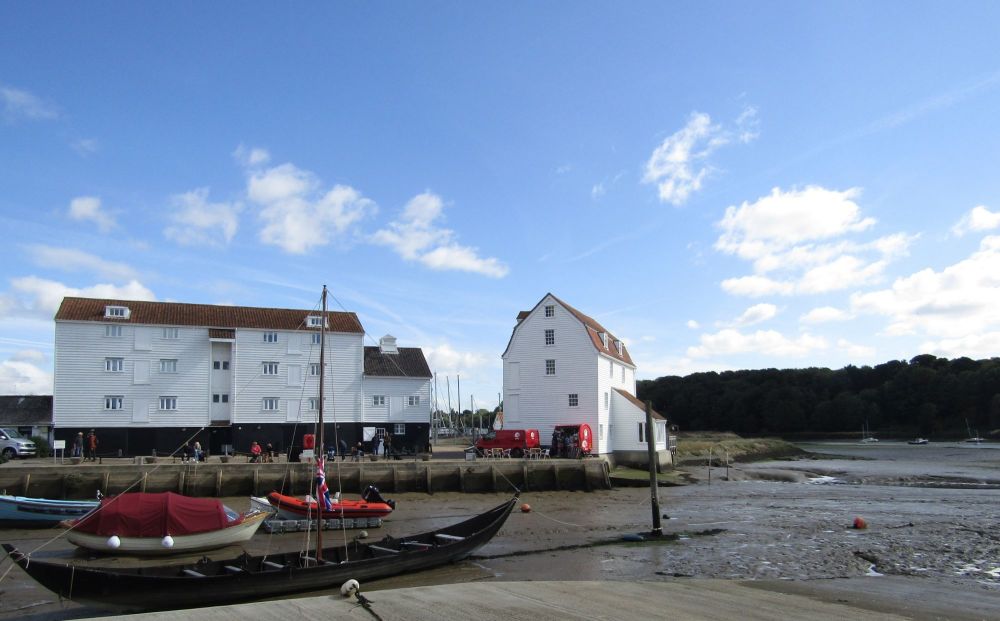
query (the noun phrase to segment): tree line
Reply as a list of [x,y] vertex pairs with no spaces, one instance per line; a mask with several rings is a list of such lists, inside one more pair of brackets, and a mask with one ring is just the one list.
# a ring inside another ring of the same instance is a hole
[[654,408],[683,430],[726,430],[752,434],[765,433],[859,433],[866,424],[872,431],[929,436],[963,436],[970,430],[986,435],[990,430],[1000,430],[1000,358],[977,360],[964,357],[951,360],[924,354],[907,361],[891,361],[874,366],[849,366],[836,370],[824,368],[772,369],[695,373],[684,377],[670,376],[637,382],[637,396],[642,400],[651,400]]

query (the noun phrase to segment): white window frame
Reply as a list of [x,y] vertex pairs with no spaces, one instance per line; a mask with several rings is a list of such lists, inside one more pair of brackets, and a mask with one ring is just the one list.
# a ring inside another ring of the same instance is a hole
[[554,329],[544,329],[544,342],[546,346],[553,346],[555,341],[554,333]]
[[174,340],[179,339],[179,328],[173,327],[166,327],[162,329],[162,338],[168,340]]
[[106,395],[105,398],[105,410],[123,410],[124,397],[123,395]]
[[124,358],[118,357],[109,357],[105,359],[105,371],[107,372],[120,373],[124,371]]
[[263,342],[268,343],[278,343],[278,333],[274,331],[263,332]]
[[618,340],[615,341],[615,346],[617,351],[619,355],[623,355],[623,346],[622,341]]
[[406,425],[405,423],[393,423],[393,434],[398,436],[405,435],[406,431],[405,429]]
[[164,411],[177,411],[177,396],[159,396],[159,410]]
[[599,424],[599,441],[602,442],[604,441],[604,424]]
[[641,444],[646,442],[644,435],[644,430],[645,424],[642,422],[638,422],[638,429],[639,443]]
[[623,383],[626,381],[625,378],[626,369],[624,365],[622,365],[621,368],[621,382]]
[[160,359],[159,364],[160,373],[174,374],[178,373],[177,368],[178,359]]
[[608,349],[608,336],[606,332],[601,332],[600,335],[603,345],[604,349]]
[[229,403],[229,393],[213,393],[213,400],[212,398],[213,403],[222,403],[226,404]]
[[[323,318],[320,316],[311,315],[307,317],[306,322],[306,326],[310,328],[318,328],[323,327]],[[326,322],[327,326],[328,328],[328,322]]]
[[556,376],[556,359],[545,359],[545,376]]
[[607,410],[609,409],[610,396],[608,392],[604,392],[604,409]]
[[315,377],[320,375],[320,363],[309,363],[309,375]]
[[280,401],[278,397],[263,397],[262,400],[262,411],[279,411]]
[[407,407],[416,407],[420,405],[420,395],[415,396],[411,395],[407,397]]
[[615,366],[613,362],[609,360],[609,378],[613,378],[614,376],[614,366]]
[[311,336],[311,343],[314,345],[320,345],[322,340],[322,334],[320,333],[312,333]]
[[127,319],[130,315],[128,307],[112,305],[106,306],[105,315],[106,318],[114,318]]
[[372,407],[384,407],[386,403],[386,399],[385,395],[372,395]]
[[105,325],[105,337],[112,338],[121,338],[123,333],[121,325]]
[[579,407],[579,397],[578,393],[568,393],[568,407]]
[[554,317],[554,305],[546,305],[544,308],[544,315],[546,318],[550,318]]
[[230,361],[226,360],[213,360],[213,370],[229,370]]
[[310,397],[307,402],[307,406],[309,411],[318,411],[319,401],[319,397]]
[[262,363],[262,370],[261,374],[265,376],[276,376],[279,374],[279,370],[280,366],[278,361],[266,361]]

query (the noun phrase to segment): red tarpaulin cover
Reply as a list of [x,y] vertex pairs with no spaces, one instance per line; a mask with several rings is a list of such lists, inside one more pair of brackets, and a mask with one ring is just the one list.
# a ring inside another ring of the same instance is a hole
[[243,520],[229,521],[224,511],[222,502],[213,498],[192,498],[170,492],[158,493],[126,493],[114,497],[102,499],[100,509],[76,521],[75,528],[83,532],[101,535],[117,535],[121,537],[156,537],[186,535],[216,530],[238,523]]

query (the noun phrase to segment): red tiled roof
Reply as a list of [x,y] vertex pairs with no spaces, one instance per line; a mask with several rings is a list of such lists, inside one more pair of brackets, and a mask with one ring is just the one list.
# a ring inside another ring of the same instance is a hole
[[[88,321],[151,325],[193,326],[234,329],[238,328],[288,330],[306,329],[306,316],[318,316],[320,311],[194,304],[125,300],[115,300],[65,297],[55,317],[55,321]],[[363,328],[354,312],[328,312],[328,330],[333,332],[352,333],[365,333]],[[127,319],[105,317],[105,306],[126,306],[131,313]]]
[[[608,331],[594,319],[584,314],[552,294],[548,294],[564,307],[587,327],[589,335],[596,349],[631,366],[635,366],[623,341],[621,347],[622,352],[619,354],[615,342],[620,340]],[[603,332],[607,334],[608,345],[606,348],[599,334]]]
[[[627,391],[615,387],[613,390],[624,397],[643,411],[645,411],[646,405],[645,403]],[[667,420],[664,416],[653,410],[652,413],[654,419]]]

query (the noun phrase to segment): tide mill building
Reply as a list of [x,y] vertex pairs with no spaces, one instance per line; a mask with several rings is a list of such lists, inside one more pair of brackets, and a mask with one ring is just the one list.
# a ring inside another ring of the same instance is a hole
[[325,370],[320,368],[319,355],[323,318],[320,311],[66,297],[55,315],[53,422],[55,438],[70,441],[79,432],[95,429],[100,441],[98,453],[136,455],[173,451],[189,438],[214,454],[231,451],[246,452],[254,440],[282,452],[301,444],[303,435],[314,431],[318,413],[320,373],[325,373],[324,425],[328,448],[341,438],[348,446],[390,433],[395,447],[423,449],[429,434],[431,372],[421,349],[397,347],[395,338],[385,335],[376,346],[364,346],[365,331],[354,312],[326,312]]
[[[621,463],[648,463],[645,405],[635,397],[636,367],[624,343],[593,319],[549,293],[530,310],[519,313],[507,347],[503,354],[503,396],[505,428],[534,428],[540,431],[542,444],[547,444],[555,426],[562,425],[588,424],[593,432],[593,454]],[[656,457],[661,465],[671,463],[665,417],[653,412]]]

